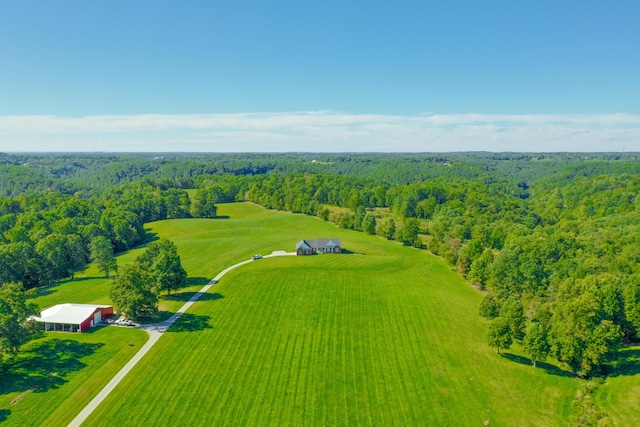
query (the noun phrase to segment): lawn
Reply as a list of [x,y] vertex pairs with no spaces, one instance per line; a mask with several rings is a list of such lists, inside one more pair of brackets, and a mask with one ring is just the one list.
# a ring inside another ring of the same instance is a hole
[[614,425],[619,426],[636,426],[640,425],[640,346],[624,348],[614,363],[615,369],[612,375],[608,377],[604,385],[600,386],[596,391],[594,395],[594,400],[609,416]]
[[[486,322],[476,314],[481,295],[435,256],[372,236],[344,230],[312,217],[268,211],[250,204],[220,205],[219,213],[224,219],[196,219],[165,221],[149,224],[153,233],[175,241],[191,280],[205,282],[227,266],[257,253],[267,254],[274,250],[294,251],[295,243],[303,238],[338,237],[352,254],[263,259],[230,272],[181,318],[88,420],[88,425],[264,425],[485,425],[565,425],[579,383],[554,365],[544,364],[542,369],[534,369],[516,348],[501,356],[485,344]],[[175,303],[188,297],[190,289],[175,295]]]
[[0,422],[8,426],[63,426],[68,424],[75,416],[142,346],[148,337],[145,332],[129,328],[111,327],[101,327],[82,334],[60,333],[49,333],[25,346],[9,371],[2,374],[0,378]]

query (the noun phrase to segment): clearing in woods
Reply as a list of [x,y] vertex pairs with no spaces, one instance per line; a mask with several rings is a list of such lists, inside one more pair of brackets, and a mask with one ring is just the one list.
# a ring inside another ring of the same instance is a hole
[[301,238],[340,237],[346,249],[367,255],[354,254],[275,258],[251,263],[231,272],[174,325],[87,421],[91,425],[169,425],[176,420],[188,425],[478,425],[487,421],[496,425],[565,425],[579,383],[552,364],[535,370],[515,351],[507,351],[503,358],[485,344],[486,324],[476,313],[481,296],[436,257],[376,237],[340,229],[314,218],[266,210],[250,204],[220,205],[219,214],[229,219],[164,221],[150,224],[152,232],[175,241],[190,277],[212,277],[227,266],[258,253],[292,249]]

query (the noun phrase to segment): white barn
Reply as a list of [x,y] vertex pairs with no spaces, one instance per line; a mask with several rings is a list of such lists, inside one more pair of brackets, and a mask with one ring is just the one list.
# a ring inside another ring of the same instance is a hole
[[57,305],[43,310],[40,317],[32,317],[36,321],[42,323],[45,331],[76,332],[83,332],[95,326],[113,314],[113,306],[109,305],[77,304],[69,303]]

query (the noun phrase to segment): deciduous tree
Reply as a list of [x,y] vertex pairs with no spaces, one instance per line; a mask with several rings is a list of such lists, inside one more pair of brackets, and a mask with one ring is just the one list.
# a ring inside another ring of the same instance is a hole
[[60,234],[50,234],[38,242],[35,247],[35,251],[45,260],[45,268],[42,275],[51,281],[55,281],[68,275],[68,271],[69,263],[67,251],[67,241],[66,237]]
[[499,316],[501,306],[500,301],[491,293],[487,293],[483,298],[480,304],[479,310],[479,314],[483,317],[489,319],[493,319]]
[[5,283],[0,288],[0,362],[2,356],[6,354],[15,355],[19,352],[20,346],[25,343],[28,338],[35,327],[35,322],[27,319],[32,316],[40,315],[37,305],[27,302],[27,296],[23,290],[21,285],[17,283]]
[[148,245],[146,250],[142,255],[137,258],[137,263],[145,270],[151,273],[156,283],[158,289],[167,291],[168,295],[172,291],[184,286],[187,274],[181,264],[181,260],[178,254],[176,245],[171,240],[159,240]]
[[525,337],[526,320],[523,307],[521,301],[511,296],[503,305],[500,311],[500,317],[506,320],[509,326],[512,339],[521,340]]
[[402,226],[397,233],[397,240],[401,242],[407,246],[419,246],[418,234],[419,228],[418,224],[418,220],[414,218],[409,218],[404,221]]
[[386,218],[382,223],[379,230],[379,235],[388,239],[391,240],[395,237],[396,231],[395,221],[391,218]]
[[91,240],[89,247],[91,254],[91,258],[98,266],[99,270],[105,272],[105,277],[110,278],[110,272],[117,269],[117,264],[115,259],[111,242],[106,238],[102,236],[98,236]]
[[158,311],[158,297],[154,279],[151,274],[143,269],[137,264],[124,265],[120,268],[111,288],[111,298],[113,302],[115,310],[123,314],[128,318],[136,318],[153,316]]
[[363,231],[368,234],[373,235],[375,234],[376,230],[376,220],[373,214],[369,213],[367,213],[364,217],[362,223],[362,231]]
[[547,338],[547,332],[544,327],[540,322],[533,322],[529,328],[523,342],[523,350],[531,359],[535,369],[537,361],[544,361],[548,357],[550,350]]
[[490,323],[487,337],[489,345],[493,347],[497,347],[498,354],[500,354],[500,349],[508,349],[512,343],[513,339],[511,334],[511,330],[508,323],[504,318],[498,317]]
[[595,372],[599,371],[604,363],[608,360],[617,349],[620,344],[622,336],[621,328],[608,318],[606,312],[603,308],[602,294],[595,284],[594,280],[585,279],[576,281],[572,280],[565,281],[559,289],[549,339],[552,352],[559,360],[565,363],[576,373],[581,376],[589,377]]

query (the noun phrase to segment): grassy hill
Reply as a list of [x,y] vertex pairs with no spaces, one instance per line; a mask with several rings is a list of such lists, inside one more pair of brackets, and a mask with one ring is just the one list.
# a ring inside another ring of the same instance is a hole
[[485,344],[486,323],[476,315],[481,295],[465,283],[440,260],[428,254],[375,237],[344,230],[314,218],[268,211],[249,204],[220,205],[219,214],[229,219],[166,221],[150,224],[152,232],[176,242],[190,278],[210,278],[226,266],[258,253],[292,249],[301,238],[338,237],[353,254],[265,259],[233,271],[172,328],[88,421],[92,425],[172,425],[177,420],[186,425],[481,425],[488,421],[492,425],[565,425],[579,383],[554,366],[534,370],[516,351],[500,356]]

